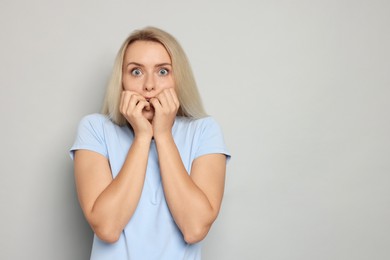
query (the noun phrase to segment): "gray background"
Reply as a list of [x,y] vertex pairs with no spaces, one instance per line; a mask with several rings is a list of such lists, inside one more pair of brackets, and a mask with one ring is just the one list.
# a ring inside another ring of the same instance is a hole
[[76,198],[71,162],[67,152],[74,139],[77,124],[82,116],[100,110],[104,90],[117,49],[131,30],[149,25],[161,27],[177,37],[187,52],[192,64],[206,108],[222,125],[233,159],[229,164],[225,197],[221,214],[205,241],[203,259],[265,259],[269,260],[390,259],[390,124],[389,120],[390,102],[390,2],[386,0],[282,1],[278,0],[202,1],[60,1],[23,1],[0,0],[0,64],[1,110],[0,192],[1,218],[0,259],[89,259],[92,234],[83,217]]

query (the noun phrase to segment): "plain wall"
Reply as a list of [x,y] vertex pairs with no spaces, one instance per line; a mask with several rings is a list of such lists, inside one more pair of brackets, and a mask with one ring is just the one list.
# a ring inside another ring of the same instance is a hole
[[381,0],[313,0],[282,1],[278,0],[198,1],[53,1],[1,0],[0,5],[0,89],[1,136],[0,167],[1,176],[0,187],[0,259],[89,259],[92,234],[81,212],[75,193],[72,164],[67,151],[74,141],[77,124],[83,115],[100,111],[103,96],[115,55],[122,42],[132,30],[149,25],[157,26],[170,32],[181,42],[191,61],[206,108],[222,126],[227,144],[233,156],[228,168],[226,190],[221,214],[204,242],[203,259],[329,260],[390,259],[390,47],[390,1]]

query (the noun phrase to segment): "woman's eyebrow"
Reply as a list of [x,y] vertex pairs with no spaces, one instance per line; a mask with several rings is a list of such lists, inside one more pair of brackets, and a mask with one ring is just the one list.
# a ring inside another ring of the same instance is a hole
[[173,66],[172,65],[171,63],[162,63],[160,64],[156,64],[155,67],[169,66]]
[[134,65],[139,67],[143,67],[143,65],[139,63],[135,62],[129,62],[126,66],[126,67],[130,65]]
[[[144,65],[136,62],[129,62],[126,66],[126,67],[130,65],[134,65],[138,67],[144,67]],[[172,64],[170,63],[159,63],[161,64],[156,64],[155,67],[168,66],[172,66]]]

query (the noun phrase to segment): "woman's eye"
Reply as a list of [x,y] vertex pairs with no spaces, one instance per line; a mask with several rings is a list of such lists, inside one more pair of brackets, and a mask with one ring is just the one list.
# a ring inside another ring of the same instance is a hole
[[142,75],[142,73],[140,69],[133,69],[131,72],[132,75],[134,76],[138,76]]
[[169,74],[169,71],[166,69],[160,69],[159,71],[159,75],[165,76]]

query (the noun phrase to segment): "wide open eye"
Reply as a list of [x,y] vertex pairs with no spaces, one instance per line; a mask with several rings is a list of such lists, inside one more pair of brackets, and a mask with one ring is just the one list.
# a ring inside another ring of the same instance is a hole
[[159,75],[164,76],[168,75],[169,74],[169,70],[164,68],[163,68],[159,70],[158,73]]
[[134,68],[136,69],[131,70],[131,74],[134,76],[141,76],[142,75],[142,71],[140,69]]

